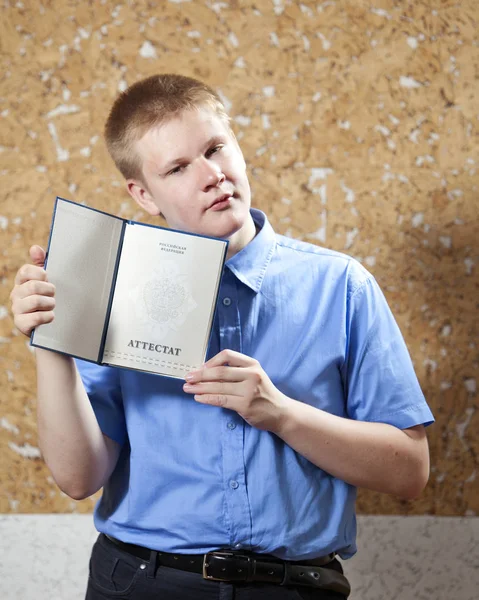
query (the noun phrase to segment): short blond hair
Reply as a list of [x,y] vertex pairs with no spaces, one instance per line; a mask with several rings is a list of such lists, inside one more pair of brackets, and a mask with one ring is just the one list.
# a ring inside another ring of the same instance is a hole
[[112,107],[105,126],[105,138],[108,150],[116,166],[126,179],[143,179],[141,159],[135,148],[136,144],[149,129],[166,122],[186,110],[202,108],[210,108],[229,125],[230,119],[218,94],[206,84],[193,78],[175,74],[160,74],[142,80],[133,84],[117,98]]

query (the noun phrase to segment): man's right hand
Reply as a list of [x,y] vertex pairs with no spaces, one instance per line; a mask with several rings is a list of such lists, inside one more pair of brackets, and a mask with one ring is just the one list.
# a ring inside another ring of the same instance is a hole
[[33,264],[24,264],[18,271],[15,278],[15,285],[10,295],[15,326],[28,337],[34,328],[42,324],[52,322],[54,318],[55,296],[55,286],[48,281],[44,267],[46,253],[39,245],[35,245],[30,248],[29,254]]

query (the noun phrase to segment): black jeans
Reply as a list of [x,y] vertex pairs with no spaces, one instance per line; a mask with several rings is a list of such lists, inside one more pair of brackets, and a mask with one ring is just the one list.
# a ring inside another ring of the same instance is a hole
[[[106,540],[104,536],[100,535],[93,547],[90,563],[90,568],[86,600],[110,600],[117,599],[140,600],[344,600],[345,596],[334,592],[305,587],[287,587],[260,583],[234,584],[204,580],[201,575],[161,566],[154,570],[150,564],[123,551]],[[342,571],[340,563],[336,561],[338,570]]]

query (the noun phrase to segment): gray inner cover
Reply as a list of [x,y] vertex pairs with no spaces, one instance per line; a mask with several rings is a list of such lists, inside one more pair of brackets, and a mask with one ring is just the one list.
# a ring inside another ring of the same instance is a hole
[[58,199],[46,268],[48,278],[56,287],[56,298],[55,317],[53,323],[42,325],[35,330],[32,340],[33,344],[97,362],[101,342],[123,222],[117,218]]

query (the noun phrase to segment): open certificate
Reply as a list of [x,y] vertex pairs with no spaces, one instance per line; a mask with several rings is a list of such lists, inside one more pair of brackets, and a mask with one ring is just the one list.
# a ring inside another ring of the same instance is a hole
[[224,240],[187,233],[125,220],[57,197],[48,247],[46,270],[50,281],[56,285],[56,302],[54,322],[37,327],[32,334],[30,344],[100,364],[117,366],[181,378],[204,363],[211,332],[228,243]]

